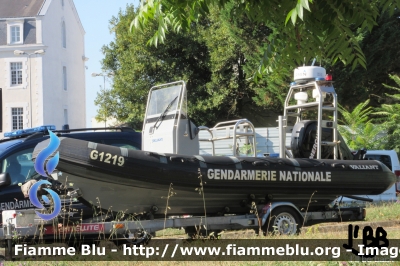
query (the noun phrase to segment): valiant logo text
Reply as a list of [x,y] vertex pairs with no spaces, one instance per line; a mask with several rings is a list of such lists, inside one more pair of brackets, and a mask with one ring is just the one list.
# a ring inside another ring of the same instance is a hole
[[[54,157],[47,160],[47,164],[46,159],[52,154],[56,151],[60,144],[60,140],[58,138],[54,133],[49,130],[50,138],[50,142],[48,146],[39,153],[36,159],[34,164],[36,172],[43,176],[50,176],[56,167],[59,161],[59,152],[56,153]],[[56,217],[60,213],[61,209],[61,201],[57,193],[50,189],[44,188],[51,196],[53,200],[54,205],[54,209],[52,213],[48,214],[43,214],[36,211],[36,213],[41,219],[46,220],[50,220]],[[29,197],[32,204],[38,208],[43,209],[44,207],[39,200],[37,196],[37,192],[41,185],[51,185],[50,181],[44,180],[40,180],[32,186],[29,192]],[[42,195],[42,200],[47,204],[51,203],[49,199],[46,195]],[[45,164],[46,163],[46,171],[45,168]]]

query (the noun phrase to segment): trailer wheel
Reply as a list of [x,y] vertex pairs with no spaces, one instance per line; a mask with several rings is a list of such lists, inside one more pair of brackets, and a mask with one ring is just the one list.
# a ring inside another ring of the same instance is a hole
[[264,230],[264,235],[268,232],[284,235],[291,235],[296,234],[299,232],[302,225],[302,220],[299,214],[295,212],[296,211],[289,207],[278,207],[273,209],[263,228]]

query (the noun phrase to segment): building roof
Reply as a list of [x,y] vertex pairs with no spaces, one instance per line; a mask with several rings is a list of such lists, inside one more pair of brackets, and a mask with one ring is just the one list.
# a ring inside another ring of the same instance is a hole
[[29,17],[33,17],[38,15],[45,0],[0,0],[0,18],[10,18]]

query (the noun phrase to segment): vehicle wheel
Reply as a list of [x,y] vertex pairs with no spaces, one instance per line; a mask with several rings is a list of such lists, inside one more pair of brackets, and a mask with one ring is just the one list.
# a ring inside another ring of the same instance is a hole
[[289,207],[278,207],[273,210],[263,227],[264,233],[269,232],[284,235],[291,235],[296,234],[299,232],[302,225],[302,220],[300,216],[296,211]]
[[188,238],[192,239],[196,238],[199,234],[200,233],[198,229],[196,227],[190,226],[192,227],[185,227],[185,232],[188,236]]

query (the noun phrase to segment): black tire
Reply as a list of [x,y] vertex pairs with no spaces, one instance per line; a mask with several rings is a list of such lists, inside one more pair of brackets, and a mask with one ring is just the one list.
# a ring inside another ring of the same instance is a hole
[[302,225],[303,220],[300,215],[300,214],[296,212],[293,208],[287,207],[278,207],[273,209],[264,226],[263,227],[264,235],[268,232],[277,234],[286,235],[291,235],[299,233]]
[[192,226],[193,227],[185,227],[185,232],[188,236],[188,238],[193,239],[199,239],[197,238],[206,239],[219,239],[219,235],[221,232],[221,230],[209,230],[207,231],[203,228],[200,229]]
[[200,235],[204,235],[205,231],[203,228],[203,231],[200,229],[196,227],[192,226],[189,227],[185,227],[185,232],[188,236],[188,238],[193,239],[200,237],[198,236]]

